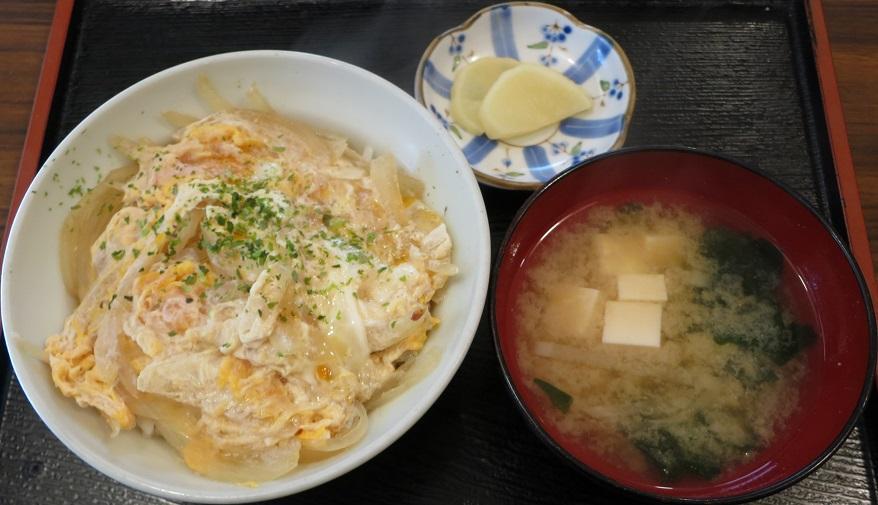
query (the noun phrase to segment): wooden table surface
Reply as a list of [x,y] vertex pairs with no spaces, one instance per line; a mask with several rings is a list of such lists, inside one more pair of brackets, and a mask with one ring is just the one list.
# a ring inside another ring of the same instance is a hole
[[[873,264],[878,263],[878,93],[878,7],[878,0],[824,0],[824,7],[845,117],[871,245]],[[0,0],[0,233],[6,220],[18,163],[31,109],[33,97],[55,2],[47,0]]]

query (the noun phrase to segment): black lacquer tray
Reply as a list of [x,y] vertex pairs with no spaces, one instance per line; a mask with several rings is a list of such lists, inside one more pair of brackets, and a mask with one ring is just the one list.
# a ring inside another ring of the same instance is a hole
[[[556,2],[585,22],[608,32],[626,49],[637,79],[637,102],[626,145],[675,144],[719,152],[757,166],[788,184],[829,221],[843,237],[860,236],[865,230],[849,229],[845,206],[846,192],[835,157],[817,58],[812,41],[812,1],[609,1]],[[83,117],[122,89],[158,71],[187,60],[227,51],[274,48],[311,52],[347,61],[379,74],[411,93],[416,65],[432,37],[459,23],[490,2],[468,1],[195,1],[81,0],[72,5],[72,16],[58,16],[47,56],[60,56],[56,86],[42,89],[47,121],[39,163]],[[507,393],[493,348],[489,320],[485,316],[462,367],[440,399],[410,431],[379,456],[341,478],[280,502],[326,505],[332,503],[452,504],[457,503],[622,503],[631,499],[588,479],[554,455],[530,431]],[[49,432],[26,401],[4,354],[0,364],[0,504],[100,504],[169,503],[113,482],[78,459]],[[766,503],[878,503],[874,470],[878,452],[872,438],[878,413],[873,404],[839,451],[823,466],[795,486],[762,501]],[[481,186],[490,220],[495,253],[510,221],[528,194]],[[69,1],[61,0],[58,10],[69,9]]]

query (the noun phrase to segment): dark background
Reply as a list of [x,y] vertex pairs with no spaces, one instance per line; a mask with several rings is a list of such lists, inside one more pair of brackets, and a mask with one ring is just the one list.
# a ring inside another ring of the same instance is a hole
[[[582,20],[611,34],[625,50],[636,73],[637,101],[626,145],[675,144],[717,151],[759,167],[790,185],[844,235],[845,230],[826,133],[805,15],[802,2],[655,1],[635,2],[556,2]],[[228,51],[272,48],[311,52],[344,60],[380,74],[411,94],[414,72],[422,52],[435,35],[461,22],[489,2],[464,1],[374,2],[350,1],[299,2],[255,1],[197,2],[86,0],[77,2],[42,158],[88,113],[126,87],[162,69],[195,58]],[[493,348],[489,321],[484,317],[472,347],[458,374],[424,418],[396,443],[365,465],[334,481],[286,500],[297,503],[618,503],[628,498],[592,481],[561,461],[530,432],[505,388]],[[84,464],[49,433],[28,404],[5,361],[0,422],[0,503],[168,503],[117,484]],[[788,490],[766,499],[765,503],[878,503],[873,472],[876,453],[865,426],[877,417],[870,411],[837,454],[812,476]],[[481,187],[490,218],[495,253],[511,218],[528,194]]]

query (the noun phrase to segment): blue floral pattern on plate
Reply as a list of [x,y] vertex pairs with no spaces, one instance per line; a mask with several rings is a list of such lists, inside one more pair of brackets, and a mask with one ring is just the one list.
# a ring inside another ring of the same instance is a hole
[[[415,82],[415,96],[429,109],[461,148],[480,181],[494,186],[515,189],[536,189],[558,173],[590,157],[620,147],[624,142],[634,105],[635,95],[634,75],[624,52],[610,36],[595,28],[585,25],[565,11],[546,4],[526,2],[494,5],[480,11],[460,26],[451,29],[434,39],[421,59]],[[563,73],[586,90],[594,102],[591,110],[562,121],[556,133],[542,143],[522,148],[468,133],[455,125],[449,114],[451,85],[457,70],[481,57],[501,56],[544,65]]]

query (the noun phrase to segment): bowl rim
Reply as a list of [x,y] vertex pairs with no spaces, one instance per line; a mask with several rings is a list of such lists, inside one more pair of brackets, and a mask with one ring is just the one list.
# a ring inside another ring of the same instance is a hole
[[[707,150],[688,147],[656,144],[624,148],[594,156],[552,178],[539,190],[530,195],[514,216],[499,247],[497,257],[492,269],[489,291],[489,307],[493,341],[504,382],[518,409],[533,432],[566,461],[597,482],[639,497],[666,503],[704,503],[713,505],[742,503],[772,495],[800,481],[827,461],[841,447],[860,418],[866,406],[875,376],[878,353],[878,336],[876,332],[876,318],[871,296],[861,270],[835,229],[809,204],[786,184],[772,176],[732,157]],[[561,447],[544,429],[527,407],[512,380],[502,349],[497,320],[496,289],[500,265],[504,260],[511,237],[533,203],[552,187],[560,183],[566,176],[591,164],[613,156],[621,156],[645,152],[674,152],[715,158],[738,166],[776,185],[812,214],[830,236],[843,255],[855,278],[865,307],[869,330],[868,341],[869,348],[867,368],[857,403],[839,432],[828,446],[812,461],[775,484],[742,494],[725,497],[707,498],[678,497],[647,492],[624,485],[609,476],[592,469]]]
[[[611,36],[606,32],[582,21],[565,9],[543,2],[527,0],[504,2],[487,6],[477,11],[461,23],[444,31],[432,39],[420,57],[414,79],[414,96],[423,107],[428,108],[424,98],[423,87],[424,83],[423,72],[427,61],[443,38],[457,32],[469,29],[480,17],[494,9],[502,6],[515,7],[535,7],[553,11],[565,17],[573,24],[580,28],[594,33],[605,38],[612,43],[613,47],[619,56],[628,78],[630,98],[624,115],[624,120],[620,134],[616,141],[607,151],[596,156],[619,150],[624,144],[627,138],[636,103],[636,83],[633,68],[627,55],[621,45]],[[536,182],[519,182],[504,179],[487,174],[475,169],[467,159],[467,165],[474,174],[478,181],[493,187],[504,189],[533,191],[538,190],[548,184],[551,180],[544,183]],[[579,164],[563,169],[553,177],[576,168]]]
[[[150,477],[143,477],[95,452],[78,438],[61,429],[63,421],[28,379],[21,380],[20,370],[27,376],[29,366],[17,361],[11,349],[14,336],[7,330],[7,321],[15,319],[6,296],[0,296],[0,312],[9,361],[23,393],[41,421],[62,444],[90,467],[121,484],[152,495],[173,500],[183,500],[200,503],[246,503],[290,496],[333,480],[359,467],[380,454],[410,430],[437,401],[459,369],[470,348],[480,323],[486,301],[490,276],[490,230],[483,198],[476,180],[469,170],[463,170],[468,164],[460,150],[447,135],[439,135],[440,141],[450,154],[453,163],[461,167],[461,183],[470,189],[478,211],[470,223],[479,230],[475,254],[477,258],[472,274],[475,287],[469,310],[461,319],[461,329],[443,352],[449,359],[446,370],[435,378],[414,407],[400,416],[396,430],[379,433],[363,453],[353,458],[339,460],[332,465],[333,471],[313,475],[304,480],[297,479],[273,489],[263,486],[253,488],[243,487],[236,493],[218,491],[172,488]],[[41,169],[48,163],[106,110],[127,99],[133,94],[184,71],[213,64],[260,58],[283,59],[342,69],[376,85],[413,110],[429,124],[436,134],[442,134],[441,127],[424,108],[407,93],[388,80],[362,67],[334,58],[307,52],[273,49],[257,49],[219,53],[185,61],[161,70],[131,84],[102,103],[83,118],[53,149],[30,184],[49,176],[49,172]],[[16,212],[3,255],[0,272],[6,272],[13,266],[11,248],[23,230],[24,212]],[[11,288],[5,275],[0,280],[0,293],[4,294]],[[34,195],[27,191],[18,209],[27,206]]]

